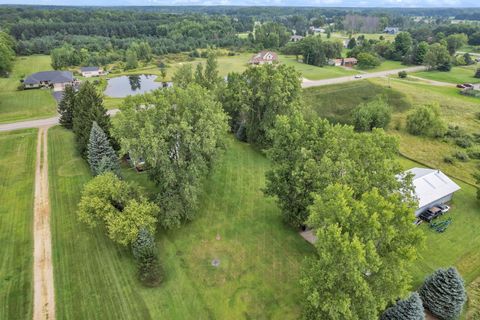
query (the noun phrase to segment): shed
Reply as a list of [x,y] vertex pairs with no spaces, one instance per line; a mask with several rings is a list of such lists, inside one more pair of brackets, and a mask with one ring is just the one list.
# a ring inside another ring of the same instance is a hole
[[415,189],[415,193],[419,202],[417,210],[415,212],[416,217],[422,212],[436,205],[445,203],[451,201],[453,194],[461,188],[447,176],[439,170],[423,168],[413,168],[405,172],[413,174],[413,184]]

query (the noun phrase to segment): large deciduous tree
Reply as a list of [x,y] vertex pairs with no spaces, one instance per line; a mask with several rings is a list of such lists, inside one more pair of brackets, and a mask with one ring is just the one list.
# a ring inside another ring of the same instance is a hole
[[406,128],[409,133],[413,135],[422,135],[432,137],[440,137],[444,135],[447,131],[447,127],[444,121],[441,116],[440,112],[440,108],[438,104],[432,104],[428,105],[424,105],[415,107],[407,116]]
[[410,279],[408,265],[417,255],[417,246],[422,242],[422,233],[412,224],[413,212],[416,206],[414,201],[407,201],[401,192],[394,192],[383,196],[384,191],[374,188],[358,197],[352,188],[344,184],[332,184],[314,196],[314,202],[309,209],[310,215],[307,223],[315,232],[318,257],[308,258],[301,282],[306,297],[304,311],[307,319],[341,319],[345,320],[376,319],[386,306],[407,293],[409,289]]
[[9,35],[5,33],[0,31],[0,77],[8,76],[12,69],[15,58],[14,45],[14,41]]
[[109,238],[118,243],[124,245],[128,245],[137,239],[140,230],[144,228],[154,235],[157,218],[156,218],[159,208],[144,197],[137,186],[121,180],[111,172],[107,172],[96,177],[87,183],[83,189],[78,211],[78,216],[81,221],[92,227],[99,225],[105,226]]
[[262,48],[273,49],[278,48],[283,46],[289,41],[290,34],[285,26],[279,23],[275,22],[267,22],[255,28],[255,43],[259,44]]
[[443,320],[451,320],[458,319],[461,313],[467,298],[463,280],[461,276],[455,268],[452,267],[447,269],[438,269],[426,279],[419,291],[424,306],[435,316]]
[[71,86],[66,86],[61,100],[58,105],[58,112],[60,115],[59,121],[62,126],[68,129],[72,129],[73,125],[73,120],[76,94],[75,89]]
[[116,121],[115,134],[124,152],[129,153],[131,157],[144,159],[148,168],[150,177],[159,186],[157,200],[160,207],[160,223],[166,228],[178,227],[182,221],[193,219],[197,205],[197,198],[202,181],[208,172],[222,145],[224,136],[227,131],[227,116],[223,111],[220,104],[213,99],[209,91],[195,84],[191,84],[184,88],[177,87],[167,90],[159,90],[147,95],[132,97],[126,100]]
[[86,80],[82,85],[75,99],[75,105],[73,113],[73,130],[75,134],[77,143],[77,147],[82,156],[86,158],[87,152],[87,147],[93,122],[96,122],[102,129],[109,138],[110,136],[110,129],[111,127],[110,118],[107,113],[107,111],[104,107],[102,98],[93,84]]
[[313,202],[312,193],[320,193],[329,185],[336,182],[347,184],[352,188],[357,198],[374,187],[378,188],[384,195],[403,188],[410,189],[409,179],[398,180],[396,176],[401,174],[403,170],[396,160],[398,153],[398,141],[393,137],[389,136],[381,129],[375,129],[370,133],[356,133],[352,126],[332,125],[325,120],[316,119],[308,122],[300,115],[278,117],[276,128],[272,131],[273,145],[267,154],[273,163],[272,168],[267,174],[266,194],[276,197],[285,219],[290,224],[296,227],[303,226],[308,216],[307,209]]
[[370,102],[364,104],[360,104],[353,112],[353,121],[356,131],[370,131],[374,128],[381,128],[385,129],[388,125],[390,121],[392,112],[391,108],[388,103],[381,99],[377,99]]
[[284,65],[262,65],[264,66],[249,68],[241,75],[229,75],[228,83],[225,89],[222,93],[220,99],[225,109],[230,114],[232,126],[231,129],[239,136],[243,136],[244,131],[247,141],[263,148],[270,146],[272,141],[269,132],[274,126],[277,115],[288,115],[300,108],[300,77],[293,67],[289,67]]
[[107,136],[104,132],[98,125],[96,122],[93,122],[90,135],[87,152],[87,159],[91,169],[92,174],[96,176],[105,172],[110,171],[119,174],[120,169],[117,156]]
[[437,69],[441,71],[450,71],[452,63],[451,61],[452,59],[446,47],[438,43],[433,43],[435,44],[430,45],[424,57],[423,64],[432,69]]

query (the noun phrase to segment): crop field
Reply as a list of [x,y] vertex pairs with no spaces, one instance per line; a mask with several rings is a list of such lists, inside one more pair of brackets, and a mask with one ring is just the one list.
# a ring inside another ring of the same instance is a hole
[[[304,256],[313,253],[313,248],[295,232],[282,224],[279,212],[272,199],[266,199],[261,190],[264,184],[264,174],[269,165],[265,158],[245,144],[230,140],[224,155],[207,181],[196,219],[179,230],[158,232],[159,255],[165,271],[166,279],[159,288],[151,289],[142,287],[136,280],[136,269],[128,248],[117,246],[104,236],[103,230],[89,229],[78,221],[75,212],[83,184],[91,178],[85,162],[75,153],[72,133],[57,126],[49,131],[49,151],[50,193],[52,201],[52,223],[57,313],[58,319],[143,319],[272,318],[293,319],[299,316],[301,306],[298,280],[300,264]],[[130,180],[135,180],[153,193],[155,187],[146,180],[146,175],[134,173],[131,169],[124,169],[124,176]],[[211,265],[212,259],[220,259],[220,265],[217,269]]]
[[14,68],[9,78],[0,78],[0,123],[12,122],[30,119],[44,118],[56,115],[56,103],[49,90],[41,89],[35,89],[19,91],[16,88],[20,85],[20,80],[32,73],[42,71],[51,70],[50,61],[50,57],[46,55],[35,55],[26,57],[18,57],[15,62]]
[[0,319],[31,319],[32,315],[33,248],[32,226],[33,220],[35,155],[37,136],[37,130],[32,129],[5,133],[0,133],[0,241],[1,245],[0,256]]

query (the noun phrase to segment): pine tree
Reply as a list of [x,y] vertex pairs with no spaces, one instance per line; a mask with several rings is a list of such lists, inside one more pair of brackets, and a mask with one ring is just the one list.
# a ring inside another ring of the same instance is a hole
[[72,129],[73,125],[73,117],[75,102],[75,89],[71,86],[66,86],[62,99],[58,106],[58,112],[60,115],[59,121],[62,126],[68,129]]
[[452,320],[458,318],[466,301],[466,294],[463,280],[461,276],[455,268],[452,267],[447,269],[438,269],[426,279],[419,291],[420,296],[423,302],[424,307],[430,311],[433,315],[442,320]]
[[[92,127],[92,123],[95,121],[110,139],[109,131],[111,127],[110,119],[103,105],[103,100],[92,83],[86,81],[81,87],[76,96],[75,103],[75,108],[73,114],[73,130],[76,136],[77,146],[80,153],[83,157],[87,157],[87,148],[90,136],[90,132]],[[115,141],[111,141],[113,145]]]
[[145,228],[141,228],[138,234],[137,238],[132,244],[132,252],[135,258],[135,259],[139,260],[140,258],[146,254],[154,252],[156,248],[154,236]]
[[93,123],[90,135],[87,152],[87,159],[91,169],[93,175],[96,176],[103,173],[107,171],[112,171],[118,175],[119,173],[119,166],[117,156],[109,141],[108,137],[95,121]]
[[414,292],[409,298],[400,301],[395,305],[387,309],[382,316],[380,320],[424,320],[425,318],[424,307],[423,309],[422,301],[418,293]]

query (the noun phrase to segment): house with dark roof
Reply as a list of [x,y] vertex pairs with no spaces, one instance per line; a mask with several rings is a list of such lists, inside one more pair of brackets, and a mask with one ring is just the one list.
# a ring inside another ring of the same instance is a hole
[[252,64],[258,65],[265,64],[270,64],[278,61],[278,56],[275,52],[264,50],[256,54],[250,59],[249,63]]
[[398,29],[400,28],[394,27],[386,27],[383,32],[389,34],[394,35],[398,34],[400,30]]
[[74,85],[74,78],[72,72],[68,71],[42,71],[29,75],[23,82],[25,89],[37,88],[46,87],[53,88],[54,91],[63,91],[67,85]]
[[82,76],[85,77],[94,77],[99,76],[104,74],[103,71],[103,69],[99,67],[90,66],[88,67],[81,67],[80,70]]

